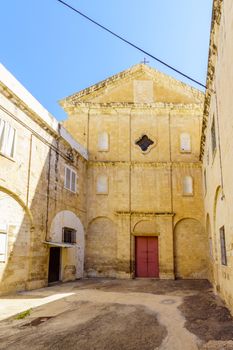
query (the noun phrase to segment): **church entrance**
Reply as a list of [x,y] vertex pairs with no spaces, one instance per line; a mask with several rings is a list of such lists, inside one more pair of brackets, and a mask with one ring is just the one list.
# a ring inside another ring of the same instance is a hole
[[56,282],[59,281],[60,277],[60,248],[58,247],[51,247],[50,250],[49,266],[48,283]]
[[158,248],[158,237],[144,236],[136,236],[135,247],[136,272],[136,277],[159,277],[159,271]]

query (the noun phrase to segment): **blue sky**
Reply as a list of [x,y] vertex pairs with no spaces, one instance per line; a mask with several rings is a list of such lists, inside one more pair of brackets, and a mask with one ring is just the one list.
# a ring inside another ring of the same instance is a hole
[[[71,94],[94,84],[143,60],[144,55],[100,29],[65,7],[55,0],[1,0],[0,5],[0,27],[1,33],[0,60],[6,67],[57,119],[61,120],[66,118],[65,112],[58,105],[57,101]],[[207,64],[209,39],[212,5],[212,0],[107,0],[65,0],[70,4],[94,19],[147,51],[179,69],[199,81],[205,83]],[[186,82],[183,78],[149,58],[149,65]]]

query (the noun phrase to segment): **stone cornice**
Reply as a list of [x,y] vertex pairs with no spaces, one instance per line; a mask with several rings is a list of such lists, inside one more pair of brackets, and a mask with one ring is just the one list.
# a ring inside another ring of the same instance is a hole
[[121,166],[125,166],[129,167],[129,166],[133,167],[154,168],[166,168],[170,169],[171,167],[174,168],[200,168],[202,167],[202,163],[200,161],[196,162],[149,162],[131,161],[133,162],[125,161],[91,161],[91,160],[88,162],[88,166],[101,167],[110,167]]
[[202,127],[201,143],[200,158],[202,160],[204,154],[204,150],[206,138],[206,128],[207,128],[210,104],[212,94],[216,92],[213,85],[215,73],[215,69],[217,58],[219,26],[220,26],[222,10],[223,0],[214,0],[213,3],[212,18],[209,50],[208,65],[206,85],[207,87],[205,96],[204,109]]
[[26,114],[37,124],[43,129],[55,138],[59,138],[60,136],[58,132],[52,127],[43,121],[40,116],[27,106],[27,104],[25,103],[6,86],[0,81],[0,92],[9,100],[13,103],[21,110]]
[[117,110],[125,110],[127,114],[136,110],[149,110],[153,112],[156,111],[167,111],[165,112],[178,111],[187,112],[193,114],[201,114],[202,117],[203,109],[203,102],[199,103],[190,104],[186,104],[164,103],[160,102],[154,103],[144,103],[122,102],[99,103],[85,102],[71,102],[65,109],[67,113],[77,112],[77,111],[85,113],[97,111],[102,112],[107,112],[111,114],[116,114]]
[[115,215],[120,216],[124,216],[133,217],[131,216],[138,217],[156,217],[160,216],[165,217],[172,217],[176,214],[172,212],[156,212],[132,211],[115,211]]

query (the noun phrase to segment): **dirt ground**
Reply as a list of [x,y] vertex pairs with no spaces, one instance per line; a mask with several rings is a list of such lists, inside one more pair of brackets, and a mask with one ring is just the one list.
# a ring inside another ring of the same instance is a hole
[[[14,297],[19,303],[25,303],[32,300],[40,300],[41,306],[31,309],[30,314],[20,319],[13,317],[0,321],[0,349],[14,350],[30,349],[37,350],[48,349],[107,350],[222,350],[233,350],[233,320],[229,312],[220,299],[213,294],[209,282],[202,280],[186,280],[170,281],[145,279],[129,280],[89,279],[80,281],[58,285],[29,292],[19,293]],[[54,296],[57,300],[45,302]]]

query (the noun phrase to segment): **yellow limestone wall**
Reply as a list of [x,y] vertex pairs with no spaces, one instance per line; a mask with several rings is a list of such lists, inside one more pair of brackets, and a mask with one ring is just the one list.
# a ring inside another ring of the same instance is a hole
[[[12,291],[38,288],[48,284],[49,247],[44,241],[56,241],[51,226],[55,216],[65,210],[73,213],[82,221],[85,228],[86,213],[85,208],[86,202],[85,198],[86,186],[86,160],[77,152],[61,137],[50,127],[46,126],[40,115],[33,111],[2,82],[0,97],[0,118],[11,125],[16,130],[15,149],[13,157],[9,158],[0,152],[0,231],[7,235],[5,260],[0,262],[0,294]],[[73,248],[65,251],[62,247],[61,257],[60,280],[76,280],[79,267],[77,263],[79,257],[75,257]],[[78,193],[73,193],[64,188],[65,167],[67,164],[78,173]],[[29,93],[13,78],[9,76],[9,72],[5,73],[6,79],[13,79],[15,89],[18,88],[19,94],[27,95]],[[39,113],[42,108],[31,96],[27,99],[38,106]],[[67,155],[73,151],[73,162]],[[80,241],[74,249],[78,250]],[[62,223],[57,229],[62,230]]]
[[[232,126],[232,117],[233,101],[232,97],[233,77],[232,57],[233,53],[232,38],[233,4],[231,0],[227,0],[223,1],[215,0],[213,6],[213,14],[211,35],[209,57],[209,63],[207,81],[207,90],[205,104],[205,109],[202,138],[202,148],[203,170],[206,174],[205,209],[205,218],[206,230],[208,234],[211,254],[212,280],[216,290],[226,302],[233,312],[233,217],[232,213],[233,203],[233,184],[232,179],[233,149]],[[225,230],[227,264],[223,266],[221,258],[220,228],[224,226]],[[215,121],[216,149],[213,153],[211,135],[211,127],[214,119]]]
[[[204,228],[202,181],[202,171],[199,159],[203,103],[202,93],[144,65],[136,65],[130,69],[92,87],[66,98],[60,102],[68,114],[68,118],[63,124],[77,141],[88,149],[89,155],[87,174],[87,227],[85,257],[85,270],[87,276],[131,277],[135,275],[135,235],[151,235],[158,236],[159,244],[159,278],[206,278],[208,269],[207,240]],[[183,131],[191,135],[191,153],[180,152],[180,135]],[[99,175],[106,175],[108,179],[108,191],[104,194],[96,194],[96,184]],[[183,196],[183,178],[188,175],[193,177],[193,196]],[[107,131],[109,139],[109,147],[107,151],[99,151],[98,146],[98,134]],[[135,142],[145,134],[155,143],[144,153]]]

